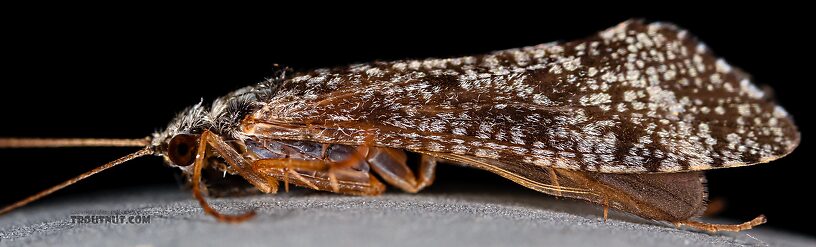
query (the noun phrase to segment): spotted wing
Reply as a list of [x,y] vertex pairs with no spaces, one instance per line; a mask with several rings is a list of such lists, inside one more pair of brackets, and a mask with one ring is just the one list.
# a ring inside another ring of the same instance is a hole
[[272,87],[258,87],[268,95],[261,107],[246,117],[241,127],[244,134],[286,139],[302,139],[330,143],[361,144],[369,137],[378,145],[423,152],[445,153],[495,160],[511,160],[539,166],[610,173],[676,172],[748,165],[776,159],[792,151],[799,144],[799,133],[790,116],[770,99],[770,95],[757,88],[748,75],[714,56],[708,48],[685,31],[668,24],[629,21],[585,39],[562,43],[552,43],[467,57],[366,63],[331,69],[321,69],[299,74]]

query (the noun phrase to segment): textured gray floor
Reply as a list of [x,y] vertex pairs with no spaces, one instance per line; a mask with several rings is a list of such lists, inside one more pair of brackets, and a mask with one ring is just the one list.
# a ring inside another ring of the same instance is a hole
[[[449,188],[416,194],[394,192],[378,197],[353,197],[300,190],[280,195],[216,199],[211,200],[215,207],[231,213],[258,207],[258,217],[243,224],[222,224],[205,215],[188,192],[169,187],[160,187],[102,193],[46,200],[0,217],[0,246],[203,246],[230,246],[234,244],[253,246],[603,246],[731,246],[737,245],[772,246],[816,246],[816,240],[761,228],[746,232],[713,235],[676,229],[667,225],[654,223],[617,213],[606,223],[600,218],[600,208],[577,201],[558,199],[523,190],[507,193],[493,191],[489,188]],[[117,214],[150,216],[150,224],[73,224],[70,215],[110,215]]]

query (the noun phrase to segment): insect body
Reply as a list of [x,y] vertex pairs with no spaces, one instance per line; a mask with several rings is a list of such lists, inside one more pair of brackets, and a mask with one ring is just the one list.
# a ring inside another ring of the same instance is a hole
[[[667,24],[627,21],[586,39],[499,51],[484,55],[454,58],[377,62],[303,72],[286,77],[282,76],[230,93],[207,107],[200,103],[182,112],[167,128],[141,143],[147,147],[135,156],[151,153],[165,157],[169,165],[179,167],[191,179],[194,194],[208,213],[226,221],[241,221],[252,215],[223,215],[208,206],[200,192],[202,168],[238,175],[264,193],[276,193],[280,181],[319,190],[359,195],[378,195],[386,189],[383,182],[414,193],[431,184],[436,163],[453,163],[490,171],[532,189],[549,194],[583,199],[644,217],[710,231],[740,231],[764,223],[764,216],[739,225],[718,225],[692,221],[707,207],[703,170],[751,165],[771,161],[790,153],[799,143],[799,132],[788,114],[750,81],[749,76],[714,56],[708,48],[683,30]],[[419,164],[407,164],[406,152],[422,155]],[[6,139],[3,146],[27,146],[24,139]],[[4,212],[51,192],[45,192],[7,208]],[[415,172],[408,165],[419,166]]]

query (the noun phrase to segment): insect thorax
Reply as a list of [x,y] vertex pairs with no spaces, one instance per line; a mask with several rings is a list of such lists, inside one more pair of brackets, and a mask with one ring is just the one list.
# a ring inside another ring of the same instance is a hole
[[157,150],[159,155],[166,156],[167,148],[170,139],[178,135],[198,135],[207,130],[217,135],[226,141],[243,139],[245,138],[238,128],[243,118],[259,107],[259,102],[269,97],[273,94],[274,86],[278,81],[277,79],[270,79],[261,83],[251,86],[239,89],[215,100],[208,108],[202,101],[181,111],[167,126],[164,130],[158,131],[153,134],[152,146]]

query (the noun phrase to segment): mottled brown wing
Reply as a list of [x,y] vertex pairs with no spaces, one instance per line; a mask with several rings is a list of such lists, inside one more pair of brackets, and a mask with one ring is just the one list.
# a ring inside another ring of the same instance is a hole
[[280,139],[303,139],[330,143],[361,144],[370,136],[379,145],[421,152],[447,153],[496,160],[510,160],[546,167],[612,173],[676,172],[748,165],[773,160],[790,153],[799,144],[799,133],[790,116],[753,83],[747,75],[714,56],[711,51],[685,31],[668,24],[629,21],[585,39],[563,43],[552,43],[467,57],[366,63],[331,69],[321,69],[299,74],[276,85],[260,109],[249,115],[242,124],[242,133]]

